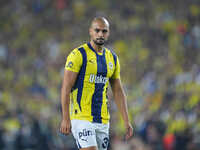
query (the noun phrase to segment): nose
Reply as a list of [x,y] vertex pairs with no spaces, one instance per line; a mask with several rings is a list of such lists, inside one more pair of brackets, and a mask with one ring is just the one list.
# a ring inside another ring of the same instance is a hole
[[103,37],[103,33],[104,32],[100,31],[98,32],[98,36]]

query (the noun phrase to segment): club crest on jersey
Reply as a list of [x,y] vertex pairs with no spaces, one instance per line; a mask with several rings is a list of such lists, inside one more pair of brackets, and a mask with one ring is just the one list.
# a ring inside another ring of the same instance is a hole
[[73,66],[73,62],[71,60],[67,65],[68,68],[72,68]]
[[111,69],[112,71],[113,67],[113,63],[112,62],[108,62],[110,63],[107,65],[109,65],[109,69]]
[[106,84],[107,80],[108,82],[108,77],[103,77],[102,75],[98,76],[93,74],[90,74],[89,81],[91,83],[101,83]]

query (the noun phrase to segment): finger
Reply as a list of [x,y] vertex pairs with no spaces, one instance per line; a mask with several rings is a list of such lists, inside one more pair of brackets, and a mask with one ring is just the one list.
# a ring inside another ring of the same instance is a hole
[[61,125],[59,130],[61,134],[63,132],[62,127]]
[[126,135],[126,140],[129,140],[131,137],[133,133],[132,127],[131,129],[130,126],[127,130]]
[[60,132],[65,135],[67,134],[67,130],[66,127],[62,127],[61,125]]
[[69,128],[66,128],[66,134],[69,134],[70,132]]
[[65,134],[67,134],[67,135],[71,133],[71,126],[67,127],[65,129]]
[[66,127],[65,130],[65,134],[68,135],[69,133],[69,128]]
[[62,126],[60,129],[60,131],[63,135],[64,134],[64,130]]
[[71,125],[69,128],[69,135],[71,132]]
[[62,130],[60,127],[59,132],[61,135],[65,135]]
[[129,140],[130,137],[127,132],[126,136],[126,140]]
[[126,136],[126,140],[129,140],[131,136],[128,134]]
[[133,130],[130,126],[129,133],[130,138],[133,134]]
[[71,128],[68,128],[68,134],[72,133],[71,132]]
[[71,126],[70,124],[67,128],[67,132],[68,134],[71,133]]
[[60,132],[61,135],[66,136],[67,136],[67,134]]

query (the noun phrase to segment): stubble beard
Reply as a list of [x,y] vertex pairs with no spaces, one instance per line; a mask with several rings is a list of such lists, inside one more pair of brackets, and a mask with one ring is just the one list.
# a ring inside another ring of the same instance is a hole
[[104,39],[100,41],[98,41],[98,39],[92,41],[97,45],[100,46],[104,45],[105,41]]

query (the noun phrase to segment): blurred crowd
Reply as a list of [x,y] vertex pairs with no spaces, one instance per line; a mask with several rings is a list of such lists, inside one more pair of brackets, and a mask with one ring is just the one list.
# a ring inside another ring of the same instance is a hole
[[70,51],[85,42],[89,41],[88,29],[91,21],[95,16],[105,16],[110,22],[111,26],[111,36],[106,46],[113,49],[119,57],[121,66],[121,78],[127,95],[130,118],[134,127],[134,137],[129,141],[124,141],[124,127],[115,105],[112,100],[112,94],[109,92],[110,102],[111,124],[111,129],[109,150],[200,150],[200,52],[200,4],[200,0],[153,0],[149,1],[141,0],[128,0],[124,1],[116,0],[103,1],[97,0],[78,0],[74,1],[70,0],[20,0],[16,1],[10,0],[1,0],[0,3],[0,150],[40,150],[44,149],[49,150],[57,149],[64,150],[75,150],[77,149],[72,136],[66,136],[60,135],[58,131],[61,117],[60,98],[60,90],[66,58]]

